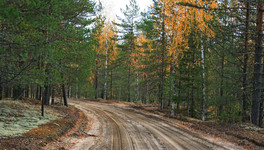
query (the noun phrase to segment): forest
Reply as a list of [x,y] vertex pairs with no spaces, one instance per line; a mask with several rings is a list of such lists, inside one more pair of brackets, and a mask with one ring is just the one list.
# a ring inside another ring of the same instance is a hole
[[154,103],[159,105],[159,110],[169,110],[171,116],[181,115],[196,118],[204,121],[209,120],[225,123],[250,122],[258,127],[263,127],[264,97],[263,21],[264,0],[153,0],[153,5],[142,13],[135,0],[130,0],[130,4],[125,8],[121,10],[122,14],[114,21],[109,21],[102,12],[102,5],[91,0],[15,0],[2,0],[0,6],[0,99],[11,97],[17,101],[25,97],[35,98],[42,101],[42,115],[44,115],[44,105],[52,105],[56,96],[64,100],[64,105],[68,105],[67,98],[80,98],[114,100],[148,104]]

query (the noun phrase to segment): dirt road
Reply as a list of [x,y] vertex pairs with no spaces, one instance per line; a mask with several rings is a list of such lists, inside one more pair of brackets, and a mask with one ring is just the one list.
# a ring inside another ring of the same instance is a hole
[[192,149],[190,150],[198,149],[202,150],[209,149],[243,149],[241,148],[222,140],[193,132],[184,127],[179,126],[172,121],[153,114],[144,114],[128,108],[115,106],[113,104],[109,104],[93,102],[71,101],[71,104],[83,111],[90,121],[83,133],[88,136],[78,137],[70,136],[62,138],[59,143],[54,143],[45,148],[48,149],[56,149],[55,145],[63,147],[67,149],[96,149],[101,150],[103,149],[112,150],[175,150]]

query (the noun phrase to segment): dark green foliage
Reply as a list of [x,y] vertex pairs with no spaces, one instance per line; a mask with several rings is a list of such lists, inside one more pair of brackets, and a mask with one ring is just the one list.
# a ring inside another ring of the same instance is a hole
[[65,98],[65,83],[72,84],[77,77],[79,82],[74,84],[85,85],[88,80],[92,64],[93,54],[92,44],[90,37],[91,29],[86,27],[94,22],[95,17],[86,17],[95,15],[96,11],[95,3],[89,0],[71,1],[73,0],[59,1],[46,1],[36,0],[28,1],[24,1],[1,1],[0,6],[0,66],[0,75],[1,77],[0,84],[6,87],[13,87],[13,95],[14,99],[21,99],[24,94],[24,89],[26,89],[26,96],[28,95],[29,87],[32,84],[36,86],[37,91],[34,92],[34,87],[31,88],[31,93],[35,93],[39,100],[42,97],[44,104],[48,105],[51,93],[50,85],[62,85],[63,89],[63,95]]
[[130,5],[126,5],[126,9],[121,9],[122,12],[124,16],[124,18],[117,17],[119,18],[120,23],[115,23],[117,26],[121,28],[120,33],[122,34],[120,39],[122,43],[118,46],[121,50],[119,60],[120,65],[122,62],[124,68],[123,75],[127,77],[124,79],[126,87],[125,96],[126,94],[126,99],[129,103],[131,101],[132,93],[132,85],[135,79],[135,72],[137,72],[138,71],[133,68],[132,62],[132,58],[134,60],[138,58],[132,57],[132,55],[136,53],[136,40],[138,33],[137,28],[139,13],[139,7],[136,2],[135,0],[130,0]]
[[[102,16],[92,18],[101,7],[88,0],[72,1],[73,0],[57,1],[26,0],[22,1],[0,1],[0,97],[12,97],[20,100],[24,95],[42,99],[43,104],[49,104],[50,95],[63,97],[65,106],[67,105],[66,92],[70,98],[74,96],[78,98],[89,96],[95,98],[104,97],[104,83],[107,83],[107,99],[114,99],[146,103],[158,102],[161,109],[166,108],[181,114],[198,118],[205,114],[207,120],[212,120],[229,123],[250,121],[256,125],[262,126],[264,98],[263,94],[264,84],[262,52],[263,46],[263,22],[262,1],[251,1],[223,0],[216,9],[201,7],[186,3],[176,3],[182,5],[199,9],[204,9],[213,15],[213,19],[207,22],[208,26],[215,32],[214,36],[206,36],[194,28],[188,30],[188,48],[183,49],[177,56],[170,53],[173,35],[175,31],[167,31],[165,17],[169,17],[162,13],[163,4],[158,0],[153,0],[153,6],[147,12],[140,14],[135,0],[131,0],[129,5],[122,9],[123,18],[119,17],[116,23],[118,36],[113,38],[118,41],[118,56],[108,64],[106,72],[103,64],[105,59],[104,54],[98,54],[97,50],[99,43],[97,37],[104,27],[106,18]],[[146,40],[145,43],[140,43],[138,38],[143,35]],[[93,72],[93,81],[89,81],[91,69]],[[204,62],[200,52],[202,48],[205,55]],[[172,104],[176,104],[176,108],[171,108]],[[200,23],[192,21],[195,26]],[[200,63],[204,63],[205,69]]]

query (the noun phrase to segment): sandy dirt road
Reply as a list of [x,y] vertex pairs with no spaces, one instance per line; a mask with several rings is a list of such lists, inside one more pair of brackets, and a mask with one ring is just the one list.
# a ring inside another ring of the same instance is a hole
[[202,135],[189,130],[185,127],[181,127],[168,119],[152,114],[145,114],[141,112],[137,112],[132,109],[103,103],[78,101],[74,101],[71,101],[71,105],[73,105],[84,112],[89,121],[89,123],[84,131],[81,131],[88,136],[80,137],[68,136],[55,143],[49,145],[44,149],[57,149],[58,146],[67,149],[82,150],[86,149],[111,150],[183,150],[188,149],[193,150],[197,149],[201,150],[212,149],[243,149],[218,138],[214,138],[207,135]]

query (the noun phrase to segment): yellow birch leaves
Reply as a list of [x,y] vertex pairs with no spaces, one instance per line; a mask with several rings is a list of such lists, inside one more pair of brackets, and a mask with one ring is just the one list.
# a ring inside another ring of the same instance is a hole
[[[108,64],[111,65],[111,64],[118,56],[119,55],[117,49],[117,41],[115,40],[117,37],[115,30],[117,30],[115,25],[111,23],[104,23],[103,21],[99,21],[98,24],[99,25],[97,30],[96,31],[93,35],[93,36],[97,42],[98,43],[94,44],[95,56],[95,63],[94,70],[91,75],[90,80],[93,85],[93,83],[92,82],[95,77],[96,72],[101,68],[104,66],[105,59],[109,59],[108,60]],[[107,58],[106,57],[107,54]]]
[[188,43],[188,37],[190,34],[191,30],[194,30],[199,32],[203,35],[212,36],[214,36],[214,32],[209,28],[208,23],[209,21],[213,19],[213,15],[209,13],[209,9],[205,9],[208,8],[213,9],[217,7],[217,2],[215,1],[199,0],[161,0],[159,4],[163,7],[162,8],[161,14],[165,16],[164,18],[166,23],[166,28],[168,35],[171,39],[171,43],[169,47],[170,53],[170,54],[178,56],[180,54],[182,54],[183,50],[185,50],[189,48]]
[[[106,49],[109,53],[109,58],[110,62],[116,59],[117,55],[117,51],[116,46],[117,44],[115,40],[114,39],[118,35],[113,31],[117,29],[116,28],[113,24],[107,23],[106,23],[103,28],[102,31],[97,31],[98,33],[96,37],[97,41],[98,41],[97,54],[102,55],[104,55],[106,53]],[[102,33],[99,33],[100,32]]]

